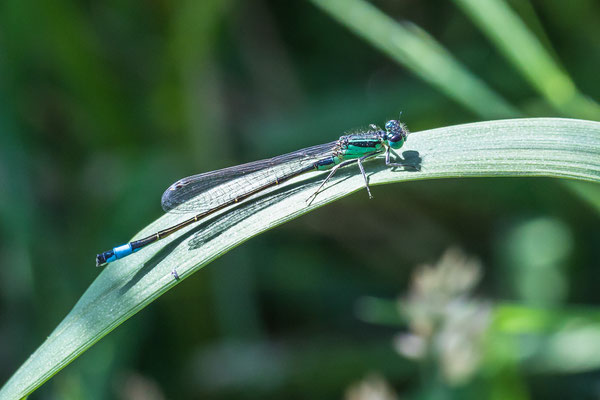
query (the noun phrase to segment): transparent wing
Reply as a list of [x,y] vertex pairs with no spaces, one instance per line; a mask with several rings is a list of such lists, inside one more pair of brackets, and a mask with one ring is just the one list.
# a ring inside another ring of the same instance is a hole
[[332,153],[338,141],[334,141],[329,143],[318,145],[275,157],[183,178],[172,184],[162,195],[161,203],[164,211],[183,212],[195,211],[199,213],[224,203],[260,187],[278,178],[291,173]]

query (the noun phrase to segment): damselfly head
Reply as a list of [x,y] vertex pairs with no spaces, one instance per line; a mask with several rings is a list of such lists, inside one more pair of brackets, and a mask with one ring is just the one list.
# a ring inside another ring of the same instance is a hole
[[408,135],[408,131],[404,125],[400,121],[396,120],[390,120],[386,122],[385,127],[386,132],[384,138],[387,142],[390,147],[394,149],[398,149],[402,147]]

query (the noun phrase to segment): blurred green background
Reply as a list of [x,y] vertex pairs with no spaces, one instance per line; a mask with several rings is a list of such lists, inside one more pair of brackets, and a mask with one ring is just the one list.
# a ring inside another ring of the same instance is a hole
[[[498,102],[473,102],[474,88],[442,88],[434,81],[449,72],[435,62],[422,76],[417,63],[390,56],[394,49],[347,29],[340,1],[177,1],[42,2],[6,0],[0,6],[0,381],[5,382],[57,325],[100,271],[94,267],[94,254],[122,242],[162,214],[159,197],[168,185],[180,177],[276,155],[336,139],[345,131],[396,117],[399,113],[412,131],[486,119],[519,116],[566,116],[600,120],[596,99],[600,98],[600,4],[593,0],[512,1],[505,8],[540,47],[537,54],[495,7],[503,1],[376,1],[371,4],[407,29],[446,48],[474,79],[485,83]],[[600,290],[600,200],[597,187],[546,179],[458,179],[377,186],[371,202],[363,191],[250,240],[185,281],[111,333],[40,388],[31,399],[288,398],[392,399],[397,398],[600,398]],[[426,54],[405,48],[411,57],[421,61]]]

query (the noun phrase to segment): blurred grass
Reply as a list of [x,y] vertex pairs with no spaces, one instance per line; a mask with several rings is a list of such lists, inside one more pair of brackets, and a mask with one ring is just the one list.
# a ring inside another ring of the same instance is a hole
[[[600,348],[597,344],[600,333],[600,311],[595,307],[569,306],[560,308],[532,306],[520,303],[499,302],[493,306],[489,337],[485,345],[490,368],[499,369],[503,363],[507,366],[518,364],[527,364],[530,369],[537,373],[569,373],[591,371],[600,368]],[[399,311],[408,300],[393,301],[379,298],[371,298],[363,300],[359,316],[367,323],[395,327],[407,327],[410,323],[411,317]],[[510,353],[505,351],[511,349]]]
[[468,70],[426,32],[414,24],[407,22],[399,23],[383,13],[370,3],[360,0],[312,0],[313,4],[321,8],[371,44],[408,69],[413,73],[450,97],[466,108],[487,119],[522,116],[519,111],[487,86],[483,81]]
[[525,78],[553,107],[555,111],[559,115],[596,120],[600,119],[600,105],[579,92],[574,83],[565,71],[549,53],[523,22],[504,0],[454,0],[484,32],[498,49]]

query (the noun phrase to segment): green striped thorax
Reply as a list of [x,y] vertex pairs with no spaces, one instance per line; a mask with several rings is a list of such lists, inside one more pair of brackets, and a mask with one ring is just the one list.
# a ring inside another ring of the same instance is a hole
[[370,131],[342,136],[337,142],[332,159],[334,163],[321,163],[317,168],[322,170],[328,169],[346,160],[361,158],[380,153],[388,149],[398,149],[402,147],[406,139],[408,132],[403,124],[397,120],[388,120],[385,125],[385,129],[381,129],[375,125],[370,125]]
[[333,150],[333,155],[329,158],[323,159],[316,164],[316,168],[321,171],[333,168],[333,167],[349,160],[360,159],[364,159],[391,149],[398,149],[402,147],[408,135],[408,131],[402,122],[395,120],[391,120],[385,123],[385,129],[381,129],[376,125],[370,125],[370,130],[366,132],[361,132],[343,136],[337,141]]

